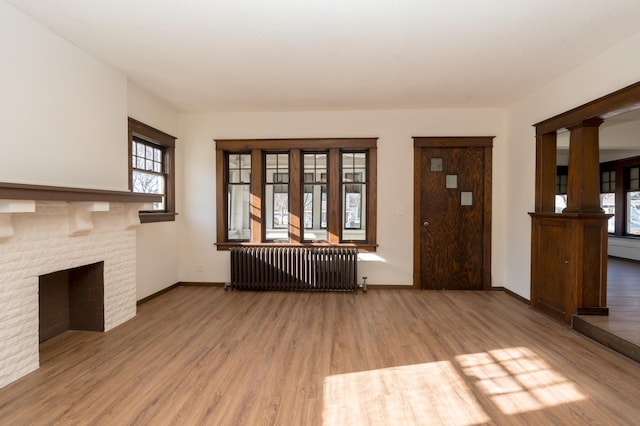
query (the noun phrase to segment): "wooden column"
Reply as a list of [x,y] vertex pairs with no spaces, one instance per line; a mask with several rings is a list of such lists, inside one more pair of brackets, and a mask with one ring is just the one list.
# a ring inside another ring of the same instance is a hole
[[555,212],[556,175],[557,139],[557,135],[555,131],[553,132],[536,136],[536,187],[535,210],[538,213],[548,213]]
[[607,221],[610,215],[605,215],[600,206],[600,175],[598,129],[602,122],[601,118],[592,118],[568,128],[571,132],[568,173],[567,206],[560,215],[555,212],[556,138],[556,132],[537,134],[536,144],[536,186],[535,213],[531,213],[532,219],[531,305],[570,324],[574,314],[607,314],[606,301],[607,231]]
[[604,121],[599,118],[592,118],[569,128],[570,132],[570,143],[567,192],[567,206],[562,213],[604,213],[600,206],[599,151],[599,127]]

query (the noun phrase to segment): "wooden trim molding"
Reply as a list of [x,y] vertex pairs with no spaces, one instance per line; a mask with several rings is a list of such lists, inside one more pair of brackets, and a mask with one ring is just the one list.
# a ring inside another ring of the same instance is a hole
[[183,286],[191,286],[208,287],[223,288],[225,285],[225,283],[217,282],[184,282],[180,281],[141,299],[136,302],[136,305],[139,306],[152,300],[178,287]]
[[519,301],[528,305],[530,304],[530,300],[516,293],[505,287],[492,287],[491,290],[496,291],[502,291],[506,294],[514,298]]
[[403,285],[383,284],[367,284],[367,290],[414,290],[414,287],[411,285]]
[[0,182],[0,199],[15,200],[57,201],[66,201],[70,202],[83,201],[97,201],[114,202],[151,203],[161,201],[163,197],[153,194],[141,194],[125,191],[116,191],[53,186],[31,185],[27,184],[5,183]]
[[292,149],[311,150],[325,150],[333,148],[339,149],[348,146],[349,149],[368,149],[376,147],[377,137],[370,138],[332,138],[268,139],[237,139],[231,140],[215,139],[216,149],[224,151],[237,151],[259,149],[264,151],[273,150],[288,150]]
[[480,136],[478,137],[414,137],[414,148],[454,148],[477,147],[489,148],[493,146],[493,140],[496,136]]
[[267,242],[263,243],[241,242],[219,242],[214,244],[218,250],[223,251],[229,250],[234,247],[315,247],[319,248],[334,247],[353,247],[357,248],[359,252],[375,252],[377,249],[377,244],[357,243],[349,243],[347,242],[332,244],[328,242],[303,242],[297,243],[293,242],[287,243],[283,243]]
[[640,82],[638,82],[587,103],[533,125],[536,127],[536,134],[539,135],[555,132],[559,129],[572,127],[586,120],[597,118],[603,118],[604,115],[636,105],[640,102]]
[[164,146],[175,147],[176,137],[168,134],[134,119],[129,116],[128,121],[130,131],[136,136],[153,143],[159,143]]

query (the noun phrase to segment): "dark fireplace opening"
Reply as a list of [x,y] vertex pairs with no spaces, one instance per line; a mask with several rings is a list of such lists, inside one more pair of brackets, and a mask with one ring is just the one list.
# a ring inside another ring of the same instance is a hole
[[39,276],[39,339],[41,343],[68,330],[104,331],[104,261],[92,264]]

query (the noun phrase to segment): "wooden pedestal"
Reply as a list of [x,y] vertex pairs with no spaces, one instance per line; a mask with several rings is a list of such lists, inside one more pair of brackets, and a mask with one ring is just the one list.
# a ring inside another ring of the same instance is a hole
[[607,249],[607,222],[610,216],[605,214],[580,214],[530,213],[532,221],[531,306],[570,324],[573,314],[584,314],[607,315],[606,301]]

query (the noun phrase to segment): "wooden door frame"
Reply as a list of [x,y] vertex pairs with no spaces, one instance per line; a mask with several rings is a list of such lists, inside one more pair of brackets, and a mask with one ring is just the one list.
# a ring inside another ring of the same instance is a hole
[[422,225],[421,210],[421,180],[423,167],[421,154],[423,148],[466,148],[471,147],[484,148],[484,180],[483,184],[484,188],[483,243],[482,290],[491,290],[491,243],[492,193],[492,149],[494,136],[483,136],[481,137],[413,137],[414,143],[414,224],[413,285],[413,289],[421,289],[421,261],[420,240]]

